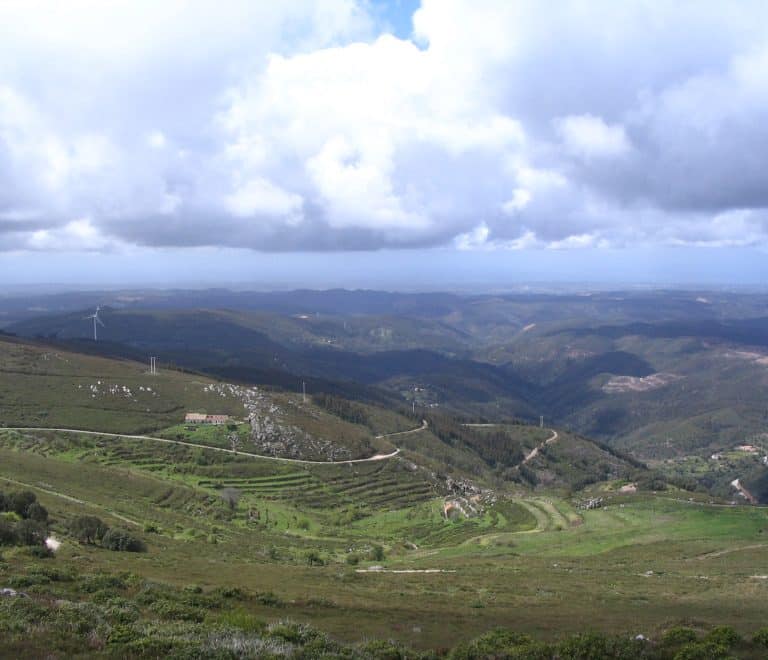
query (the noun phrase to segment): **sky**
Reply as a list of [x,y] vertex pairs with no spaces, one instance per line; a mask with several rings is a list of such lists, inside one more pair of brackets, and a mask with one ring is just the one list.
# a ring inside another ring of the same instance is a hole
[[0,283],[68,285],[169,285],[237,283],[396,288],[505,287],[527,281],[628,283],[761,284],[768,279],[768,6],[763,0],[722,1],[566,0],[543,4],[536,0],[261,0],[67,0],[3,0],[0,4]]

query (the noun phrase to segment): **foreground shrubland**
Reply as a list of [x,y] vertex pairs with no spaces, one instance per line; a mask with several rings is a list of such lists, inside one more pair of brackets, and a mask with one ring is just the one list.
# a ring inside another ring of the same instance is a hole
[[[681,627],[672,628],[657,639],[586,632],[548,643],[511,630],[497,629],[450,649],[419,652],[392,641],[373,640],[353,645],[345,644],[306,624],[279,618],[281,600],[272,593],[248,593],[236,588],[205,591],[197,586],[178,588],[146,580],[135,575],[78,574],[49,560],[28,565],[22,573],[11,572],[7,564],[0,563],[0,626],[0,655],[10,657],[73,655],[82,654],[99,657],[238,658],[330,658],[398,660],[445,657],[455,660],[495,658],[542,660],[590,660],[594,658],[680,660],[740,658],[762,658],[768,654],[768,627],[745,639],[728,626],[705,630]],[[267,622],[247,613],[248,602],[257,602],[275,607],[275,621]]]

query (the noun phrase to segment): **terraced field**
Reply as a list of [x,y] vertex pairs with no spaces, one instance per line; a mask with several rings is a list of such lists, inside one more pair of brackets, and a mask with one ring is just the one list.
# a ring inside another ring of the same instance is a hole
[[[395,509],[419,503],[430,499],[439,493],[436,486],[421,471],[413,472],[403,469],[402,461],[389,461],[340,471],[334,476],[326,477],[322,480],[302,490],[299,495],[301,503],[305,506],[316,509],[336,508],[341,506],[356,505],[379,509]],[[319,476],[325,471],[319,469],[314,472]]]
[[267,499],[278,499],[288,497],[299,489],[303,489],[313,484],[316,480],[307,472],[303,471],[281,475],[277,475],[262,477],[229,477],[202,479],[197,482],[199,487],[219,490],[226,488],[235,488],[241,492],[258,496]]

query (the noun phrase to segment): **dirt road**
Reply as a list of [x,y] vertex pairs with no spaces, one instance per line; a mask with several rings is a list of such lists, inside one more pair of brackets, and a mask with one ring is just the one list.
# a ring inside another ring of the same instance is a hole
[[[57,432],[64,433],[76,433],[104,437],[151,441],[204,449],[232,454],[232,449],[211,446],[202,444],[143,435],[123,434],[67,428],[39,427],[0,427],[0,430]],[[394,457],[400,453],[400,449],[395,447],[395,450],[387,454],[377,454],[368,458],[337,461],[317,461],[286,458],[264,455],[241,451],[236,451],[238,455],[259,459],[301,464],[352,464],[379,461]],[[424,419],[421,426],[410,430],[376,436],[379,439],[420,431],[427,428],[427,423]]]

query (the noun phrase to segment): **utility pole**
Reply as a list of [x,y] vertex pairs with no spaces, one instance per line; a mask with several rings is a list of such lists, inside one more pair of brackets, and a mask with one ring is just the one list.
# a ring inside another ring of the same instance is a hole
[[306,403],[306,385],[305,381],[302,381],[302,397],[303,403]]
[[150,374],[155,375],[157,374],[156,360],[157,358],[151,355],[150,360]]
[[543,415],[541,416],[540,417],[540,428],[543,428],[544,426],[544,419]]
[[412,402],[412,411],[415,416],[415,397],[414,400]]

